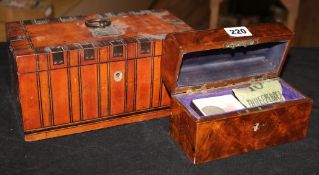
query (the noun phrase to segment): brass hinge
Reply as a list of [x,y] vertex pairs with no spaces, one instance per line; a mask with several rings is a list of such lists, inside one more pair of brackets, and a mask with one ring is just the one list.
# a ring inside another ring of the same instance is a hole
[[252,39],[248,40],[237,41],[231,42],[225,42],[224,44],[224,48],[231,48],[233,49],[237,47],[246,47],[248,46],[257,44],[257,41]]
[[203,85],[199,87],[197,87],[193,88],[195,87],[187,89],[186,93],[189,94],[197,93],[201,92],[205,92],[203,93],[207,92],[207,89],[206,84]]

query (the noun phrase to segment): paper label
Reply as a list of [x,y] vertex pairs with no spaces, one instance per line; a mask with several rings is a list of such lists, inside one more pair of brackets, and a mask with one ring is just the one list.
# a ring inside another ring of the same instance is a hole
[[236,27],[224,28],[224,29],[228,35],[233,37],[237,37],[252,36],[252,34],[246,27],[242,26],[240,27]]
[[270,104],[277,102],[282,102],[286,100],[282,94],[282,88],[280,83],[279,80],[275,80],[271,79],[273,80],[267,80],[255,83],[250,86],[246,88],[233,89],[234,94],[243,105],[249,108],[251,107],[255,107]]
[[204,116],[215,115],[233,111],[240,110],[246,108],[232,95],[225,95],[221,96],[212,97],[197,99],[192,101],[192,102],[196,107]]

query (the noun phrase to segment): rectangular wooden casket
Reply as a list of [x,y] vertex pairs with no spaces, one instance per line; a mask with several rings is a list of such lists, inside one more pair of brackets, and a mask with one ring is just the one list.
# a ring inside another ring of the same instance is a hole
[[[232,37],[227,34],[224,29],[220,29],[201,31],[192,31],[170,34],[166,38],[164,46],[161,72],[164,83],[172,95],[172,116],[170,122],[170,134],[193,163],[201,163],[271,146],[297,140],[305,137],[312,106],[312,100],[297,91],[283,80],[278,77],[283,66],[293,34],[284,26],[280,24],[261,24],[248,27],[253,36],[237,37]],[[248,87],[251,83],[270,79],[278,79],[282,88],[286,101],[209,116],[200,115],[193,107],[191,101],[196,99],[232,94],[232,88]]]
[[7,23],[6,27],[13,70],[14,81],[13,85],[16,90],[21,111],[22,125],[26,141],[31,141],[93,130],[128,123],[166,116],[170,115],[170,98],[162,82],[160,75],[160,65],[162,54],[163,40],[167,33],[190,30],[189,26],[166,11],[140,11],[138,12],[97,14],[88,16],[63,17],[50,19],[38,19]]

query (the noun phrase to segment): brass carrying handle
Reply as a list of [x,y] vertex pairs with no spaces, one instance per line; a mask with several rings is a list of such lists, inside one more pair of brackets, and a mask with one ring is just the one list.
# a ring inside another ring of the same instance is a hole
[[110,25],[111,25],[111,20],[107,18],[97,18],[95,19],[90,19],[85,21],[85,25],[88,27],[95,28],[104,28]]

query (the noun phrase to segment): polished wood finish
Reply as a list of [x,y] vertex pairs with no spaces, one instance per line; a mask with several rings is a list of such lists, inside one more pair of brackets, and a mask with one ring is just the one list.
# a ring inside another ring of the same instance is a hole
[[99,102],[98,97],[98,80],[96,77],[98,73],[97,72],[97,65],[86,65],[88,66],[84,66],[81,68],[82,86],[82,96],[83,116],[83,120],[92,119],[98,117],[98,109],[97,107]]
[[[170,122],[170,130],[172,138],[175,140],[193,163],[203,163],[212,160],[219,159],[267,147],[298,140],[306,136],[309,118],[312,107],[312,102],[309,98],[282,104],[275,104],[269,107],[263,107],[259,109],[252,109],[242,112],[235,112],[220,116],[210,120],[202,121],[198,121],[188,112],[186,108],[173,97],[172,114]],[[254,132],[254,125],[259,124],[260,128]]]
[[125,108],[124,103],[125,105],[125,81],[120,81],[118,82],[113,79],[113,77],[116,71],[121,71],[124,75],[125,73],[125,63],[123,62],[113,62],[111,63],[110,64],[110,106],[110,114],[112,115],[122,113],[124,112]]
[[[25,139],[29,141],[77,133],[111,126],[166,116],[170,114],[168,108],[170,104],[170,98],[163,85],[160,75],[160,63],[162,55],[163,41],[167,33],[190,30],[190,27],[166,11],[140,11],[138,12],[119,13],[117,14],[109,13],[84,16],[29,20],[7,23],[6,27],[13,65],[13,74],[18,81],[15,85],[19,96]],[[111,26],[97,29],[85,26],[85,21],[96,18],[107,18],[111,20]]]
[[58,125],[68,123],[70,122],[70,117],[69,100],[68,87],[68,83],[67,70],[65,69],[59,69],[51,71],[51,92],[52,96],[51,97],[52,99],[53,125]]
[[[287,47],[282,57],[282,61],[280,66],[278,72],[272,72],[259,76],[249,77],[245,77],[217,82],[213,82],[187,87],[176,87],[178,77],[183,59],[183,54],[191,52],[221,48],[227,48],[227,43],[231,42],[246,41],[255,41],[251,44],[256,44],[280,41],[286,41],[290,44],[293,34],[285,26],[278,24],[259,24],[247,27],[254,35],[250,37],[229,37],[223,29],[200,31],[194,31],[171,34],[168,35],[164,43],[164,55],[161,63],[162,77],[164,82],[172,96],[172,116],[170,120],[170,130],[171,136],[178,144],[193,163],[203,163],[212,160],[219,159],[242,153],[301,139],[306,136],[310,114],[313,101],[305,96],[299,99],[282,103],[277,103],[270,105],[222,114],[212,117],[208,117],[204,119],[198,119],[179,101],[177,96],[195,93],[204,93],[218,89],[229,89],[244,84],[248,84],[254,81],[278,77],[284,63],[288,51]],[[258,125],[257,129],[254,128]]]
[[[70,90],[72,95],[70,98],[71,100],[72,112],[72,116],[73,122],[76,122],[81,120],[81,116],[80,93],[80,85],[78,81],[79,79],[79,68],[75,67],[73,67],[69,69],[70,80],[71,86]],[[105,101],[102,100],[104,99],[101,93],[101,103]],[[103,64],[100,65],[103,66]],[[102,71],[101,71],[102,73],[104,72]]]
[[152,107],[156,107],[160,106],[159,101],[160,103],[160,96],[161,86],[160,69],[160,64],[161,58],[159,57],[154,57],[154,61],[153,64],[154,70],[158,71],[156,72],[154,72],[153,79],[153,84],[152,101]]
[[134,98],[136,90],[135,83],[135,72],[136,60],[128,60],[127,65],[127,83],[126,88],[127,86],[126,101],[126,110],[127,112],[131,112],[135,110],[135,103]]
[[32,74],[25,74],[27,75],[22,75],[18,77],[19,84],[20,88],[19,96],[21,105],[21,109],[24,113],[22,120],[23,122],[23,127],[25,130],[29,130],[36,129],[41,127],[41,124],[40,111],[38,107],[39,106],[39,102],[38,98],[39,98],[37,91],[29,90],[32,89],[37,89],[36,83],[37,85],[36,75]]
[[151,86],[153,82],[152,78],[152,74],[144,73],[145,72],[151,72],[152,66],[152,60],[147,58],[145,58],[137,60],[137,86],[136,93],[137,97],[136,104],[136,109],[139,110],[146,109],[150,107],[151,103],[151,90],[150,86]]

